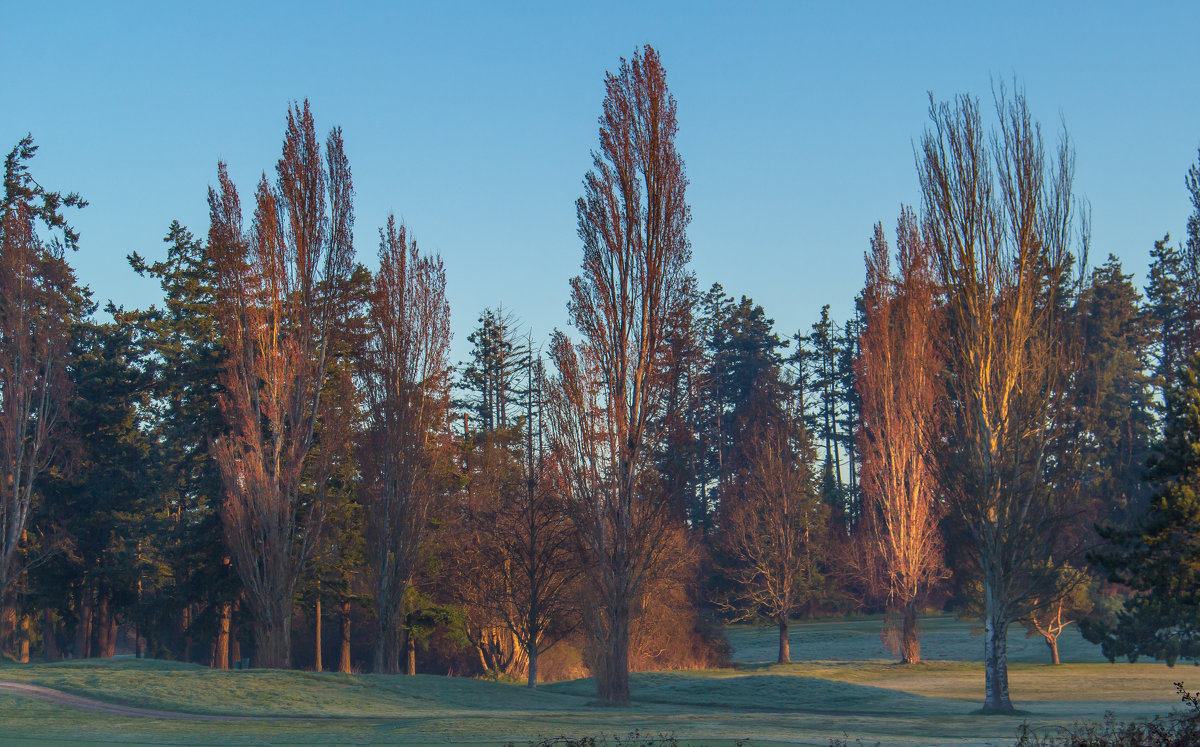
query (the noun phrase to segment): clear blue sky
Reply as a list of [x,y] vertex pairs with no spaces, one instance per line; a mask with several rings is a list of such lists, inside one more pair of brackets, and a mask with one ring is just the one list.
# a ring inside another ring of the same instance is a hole
[[80,191],[92,204],[74,218],[83,238],[73,264],[98,299],[137,308],[157,301],[157,285],[134,275],[123,259],[131,250],[158,259],[167,225],[176,217],[202,237],[207,231],[206,191],[220,158],[226,160],[246,202],[258,175],[277,160],[289,101],[310,98],[320,129],[342,125],[355,180],[358,255],[373,267],[379,226],[393,210],[425,248],[441,252],[447,267],[457,362],[479,311],[502,303],[544,338],[554,326],[566,328],[567,282],[581,260],[573,205],[596,142],[604,73],[646,41],[659,48],[680,109],[679,148],[688,166],[695,270],[703,287],[715,281],[761,302],[785,335],[811,323],[825,302],[843,319],[863,278],[862,257],[875,220],[892,228],[900,203],[918,200],[913,148],[926,125],[928,100],[967,91],[989,102],[991,80],[1018,78],[1049,136],[1065,121],[1077,151],[1076,191],[1093,205],[1093,261],[1115,252],[1142,281],[1150,246],[1165,233],[1180,237],[1190,208],[1182,181],[1200,142],[1200,3],[975,3],[380,3],[16,3],[2,4],[0,144],[5,151],[28,131],[41,146],[33,172],[48,187]]

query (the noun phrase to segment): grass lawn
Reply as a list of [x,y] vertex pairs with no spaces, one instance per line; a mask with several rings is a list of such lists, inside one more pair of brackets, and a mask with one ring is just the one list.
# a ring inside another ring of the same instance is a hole
[[729,632],[738,669],[641,673],[633,678],[634,706],[622,710],[594,704],[591,680],[556,683],[532,692],[516,686],[460,678],[322,674],[260,670],[227,672],[169,662],[90,660],[0,667],[0,678],[34,683],[113,703],[196,714],[256,716],[261,720],[196,721],[116,716],[79,711],[16,695],[0,693],[0,743],[287,744],[505,744],[564,734],[574,736],[672,733],[690,743],[720,745],[747,738],[754,745],[795,744],[828,745],[831,738],[861,739],[865,744],[1010,744],[1021,721],[1052,728],[1081,718],[1098,719],[1108,710],[1125,719],[1168,712],[1177,701],[1172,684],[1176,679],[1200,688],[1200,670],[1154,663],[1110,664],[1076,634],[1065,635],[1060,647],[1065,665],[1050,666],[1041,639],[1024,639],[1019,629],[1010,636],[1012,696],[1022,714],[1015,717],[976,716],[983,692],[982,639],[952,617],[931,617],[924,620],[923,652],[930,662],[912,667],[896,666],[880,643],[880,619],[797,622],[792,629],[793,665],[773,665],[777,635],[774,630],[739,626]]

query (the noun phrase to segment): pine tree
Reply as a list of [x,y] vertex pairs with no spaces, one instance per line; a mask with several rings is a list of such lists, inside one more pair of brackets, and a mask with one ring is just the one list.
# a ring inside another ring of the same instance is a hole
[[[147,541],[161,530],[155,513],[152,464],[153,446],[144,421],[152,385],[130,323],[87,323],[78,327],[69,364],[75,392],[71,405],[74,452],[71,467],[65,475],[46,482],[44,505],[38,517],[39,534],[56,535],[60,549],[42,575],[35,570],[35,583],[42,580],[46,586],[65,584],[73,590],[73,609],[63,611],[76,620],[76,657],[111,657],[115,652],[118,626],[122,618],[139,622],[142,595],[158,576],[154,550]],[[109,308],[119,320],[120,310]]]
[[1096,519],[1126,525],[1142,513],[1147,497],[1144,469],[1154,435],[1153,393],[1149,374],[1151,337],[1148,319],[1141,307],[1139,294],[1116,257],[1111,257],[1093,271],[1077,305],[1082,366],[1073,394],[1078,421],[1077,433],[1082,434],[1079,461],[1071,466],[1084,477],[1083,489]]
[[1182,247],[1171,246],[1169,235],[1156,242],[1151,254],[1151,261],[1145,293],[1157,341],[1155,352],[1155,371],[1162,394],[1174,386],[1179,372],[1200,349],[1200,160],[1188,170],[1185,180],[1193,210],[1187,221],[1187,237]]
[[[158,280],[163,293],[163,303],[136,314],[151,351],[150,364],[154,379],[155,486],[163,530],[157,544],[170,572],[144,622],[152,655],[169,647],[186,660],[193,658],[187,641],[223,635],[241,588],[223,543],[220,514],[224,492],[211,444],[226,430],[219,410],[220,372],[225,353],[220,343],[214,313],[215,291],[214,266],[207,247],[177,220],[172,222],[163,240],[167,247],[166,259],[150,264],[135,252],[128,259],[136,272]],[[224,669],[229,663],[223,659],[212,664]]]
[[861,294],[855,298],[854,315],[845,323],[841,337],[838,359],[838,387],[842,401],[842,414],[838,421],[839,437],[846,454],[847,476],[844,501],[845,519],[848,529],[852,531],[861,517],[862,509],[862,498],[860,484],[862,459],[859,448],[859,431],[861,427],[861,399],[857,385],[857,373],[854,363],[861,354],[860,338],[863,330],[864,320],[863,298]]
[[1200,541],[1195,528],[1200,525],[1200,354],[1179,375],[1178,383],[1167,392],[1165,435],[1152,463],[1150,477],[1157,488],[1144,517],[1135,530],[1109,529],[1101,532],[1113,545],[1093,558],[1108,570],[1111,580],[1130,586],[1136,593],[1127,600],[1113,629],[1094,632],[1092,638],[1099,638],[1106,657],[1127,656],[1132,662],[1141,656],[1150,656],[1172,665],[1179,659],[1200,661]]
[[693,526],[699,526],[706,532],[712,528],[712,519],[717,507],[721,490],[728,477],[724,464],[729,452],[732,435],[727,433],[725,413],[730,398],[724,391],[722,378],[713,374],[720,364],[716,361],[719,350],[723,344],[727,319],[733,310],[733,298],[727,295],[720,283],[714,283],[699,300],[695,335],[700,344],[693,365],[698,369],[695,374],[697,400],[694,407],[695,413],[697,449],[696,468],[696,493],[688,516]]
[[476,428],[489,432],[510,427],[521,412],[517,400],[521,392],[519,379],[526,362],[523,351],[516,338],[516,325],[514,317],[502,309],[484,309],[478,321],[479,325],[467,339],[472,345],[471,360],[462,366],[461,384],[468,394],[464,404],[477,420]]
[[848,334],[855,325],[849,324],[845,334],[831,318],[828,304],[822,307],[819,319],[812,325],[809,335],[796,334],[797,348],[791,360],[798,372],[797,381],[801,389],[806,427],[816,445],[820,447],[821,463],[819,483],[823,501],[830,506],[836,520],[847,531],[853,524],[857,500],[846,485],[846,471],[853,471],[857,480],[857,468],[850,465],[850,435],[857,428],[853,390],[845,387],[853,385],[853,366],[847,350],[858,343]]

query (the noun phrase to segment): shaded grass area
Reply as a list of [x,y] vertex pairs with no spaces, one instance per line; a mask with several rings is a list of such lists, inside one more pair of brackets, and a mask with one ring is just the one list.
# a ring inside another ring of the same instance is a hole
[[272,670],[218,671],[203,666],[144,660],[88,660],[58,662],[0,669],[0,678],[27,682],[109,702],[152,709],[198,714],[329,718],[344,717],[394,717],[400,713],[413,717],[436,715],[448,709],[476,708],[484,701],[489,709],[513,712],[560,710],[573,699],[493,682],[431,675],[401,676],[355,675]]
[[[793,653],[806,659],[790,665],[773,665],[775,630],[738,627],[731,631],[738,668],[637,674],[633,679],[633,707],[608,709],[594,704],[594,683],[588,680],[555,683],[531,692],[521,687],[484,681],[430,676],[343,675],[261,670],[225,672],[180,663],[127,660],[96,660],[0,666],[0,678],[33,683],[113,703],[195,714],[262,716],[265,720],[216,722],[123,717],[77,711],[17,695],[0,694],[0,743],[242,744],[523,744],[542,737],[673,733],[685,744],[723,745],[748,737],[753,745],[794,744],[828,745],[831,738],[861,739],[865,744],[1011,744],[1023,719],[1040,727],[1066,726],[1081,718],[1100,718],[1109,710],[1124,720],[1167,712],[1175,702],[1173,681],[1200,680],[1200,670],[1149,663],[1097,663],[1081,648],[1062,647],[1068,663],[1057,667],[1018,657],[1011,670],[1012,698],[1025,713],[1015,717],[982,717],[973,713],[982,702],[983,666],[973,661],[936,660],[917,666],[899,666],[878,653],[880,619],[798,622],[793,629]],[[983,644],[964,623],[937,616],[925,621],[927,652],[943,645],[947,654],[977,659]],[[977,644],[976,656],[964,655]]]

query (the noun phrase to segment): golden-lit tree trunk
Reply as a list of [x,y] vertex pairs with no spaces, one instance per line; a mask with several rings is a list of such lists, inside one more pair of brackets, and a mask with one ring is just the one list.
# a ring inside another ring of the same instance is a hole
[[[346,323],[346,298],[353,261],[352,228],[352,186],[339,128],[330,131],[323,158],[307,102],[289,110],[286,134],[275,186],[264,175],[258,186],[252,230],[243,236],[240,201],[223,163],[219,167],[219,190],[210,189],[210,247],[216,267],[218,294],[216,309],[227,356],[220,405],[228,428],[214,449],[228,496],[223,513],[226,540],[244,588],[244,598],[258,626],[257,664],[266,667],[290,667],[292,616],[296,585],[313,549],[324,515],[324,496],[331,464],[345,438],[337,435],[348,414],[339,403],[322,401],[333,348]],[[327,442],[325,449],[312,449],[318,422]]]
[[30,652],[32,620],[30,615],[26,614],[21,614],[19,620],[16,633],[17,640],[16,653],[17,662],[21,663],[28,663],[30,659]]
[[444,423],[449,407],[449,374],[447,360],[450,339],[449,308],[445,296],[445,272],[440,256],[422,256],[403,225],[390,216],[380,235],[380,268],[375,277],[369,318],[370,340],[363,365],[362,382],[368,422],[360,453],[363,472],[367,482],[365,519],[367,564],[375,599],[376,633],[374,671],[395,673],[398,661],[396,646],[405,596],[414,575],[438,485],[434,466],[443,449]]
[[1009,626],[1050,571],[1048,556],[1071,557],[1066,522],[1073,515],[1075,497],[1067,485],[1047,486],[1047,460],[1064,437],[1065,416],[1060,410],[1076,360],[1068,348],[1065,292],[1071,273],[1072,155],[1064,136],[1053,163],[1048,164],[1039,128],[1032,120],[1022,93],[1009,98],[1001,87],[996,96],[999,127],[990,138],[983,128],[977,101],[966,96],[931,106],[932,127],[923,139],[919,166],[929,240],[933,247],[937,278],[946,298],[946,333],[942,338],[952,416],[948,418],[942,480],[950,510],[971,551],[983,584],[985,608],[985,712],[1012,712],[1008,688],[1006,634]]
[[877,223],[867,258],[867,280],[863,295],[864,321],[855,379],[860,398],[862,423],[859,433],[864,509],[860,530],[875,561],[865,565],[880,576],[864,580],[902,612],[901,658],[904,663],[918,663],[920,652],[916,616],[918,603],[943,573],[939,520],[941,516],[934,448],[939,438],[942,365],[935,346],[939,337],[932,246],[923,236],[915,214],[905,207],[897,223],[898,273],[891,272],[890,251],[881,225]]
[[213,658],[212,667],[219,669],[229,669],[229,653],[231,618],[231,603],[227,601],[220,604],[218,615],[216,644]]
[[553,354],[558,371],[553,440],[562,489],[582,543],[598,609],[594,610],[592,632],[597,644],[596,679],[600,700],[612,703],[629,703],[629,638],[632,604],[659,563],[663,536],[670,521],[667,496],[655,480],[652,453],[660,436],[654,425],[662,417],[671,368],[669,330],[680,315],[689,314],[693,278],[687,268],[691,249],[685,232],[691,216],[685,197],[687,178],[674,142],[678,126],[675,100],[667,90],[666,75],[657,52],[647,45],[606,79],[599,150],[593,153],[593,168],[585,177],[585,194],[577,202],[578,233],[583,243],[582,274],[571,281],[570,316],[583,337],[577,350],[563,337],[556,338]]

